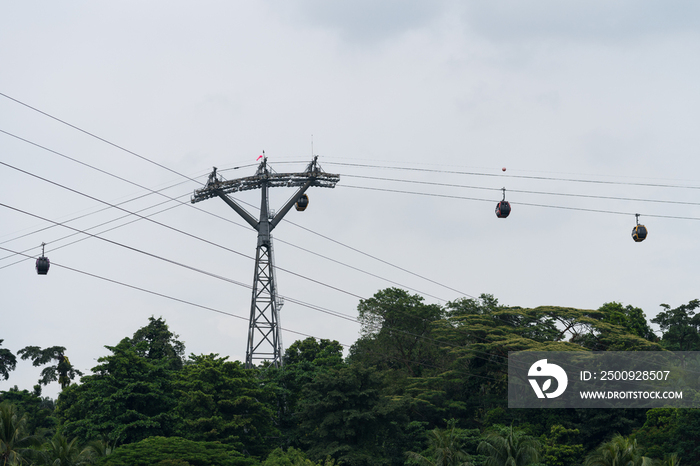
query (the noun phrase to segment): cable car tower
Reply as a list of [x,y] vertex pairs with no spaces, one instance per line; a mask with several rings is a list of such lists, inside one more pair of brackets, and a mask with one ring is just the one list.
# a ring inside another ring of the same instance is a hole
[[[296,203],[298,210],[303,210],[309,202],[305,192],[309,187],[318,187],[333,188],[339,180],[339,175],[326,173],[320,168],[316,155],[303,173],[275,173],[268,166],[263,151],[263,158],[254,176],[222,181],[217,175],[215,166],[209,177],[205,187],[194,191],[191,202],[195,203],[218,196],[246,221],[258,234],[250,316],[246,352],[246,368],[252,368],[255,360],[269,360],[276,368],[282,365],[282,343],[279,325],[279,312],[282,303],[278,299],[275,277],[272,238],[271,232]],[[259,221],[227,194],[253,189],[261,189],[261,203]],[[272,187],[298,187],[297,191],[276,214],[269,209],[268,189]]]

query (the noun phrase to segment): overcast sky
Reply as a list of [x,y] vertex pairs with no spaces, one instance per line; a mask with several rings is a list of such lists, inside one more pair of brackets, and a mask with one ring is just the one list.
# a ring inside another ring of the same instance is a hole
[[[675,307],[700,296],[698,272],[700,213],[700,130],[700,6],[692,1],[557,2],[341,1],[186,2],[172,1],[5,2],[0,17],[0,136],[0,162],[0,179],[0,247],[37,256],[44,241],[52,266],[47,276],[37,276],[31,260],[0,250],[0,339],[13,353],[25,346],[65,346],[73,365],[87,373],[110,346],[147,324],[149,316],[163,317],[192,353],[217,353],[244,361],[251,290],[92,237],[65,247],[85,234],[61,240],[74,231],[31,216],[62,222],[82,231],[128,214],[105,206],[144,196],[120,206],[144,216],[172,206],[152,218],[173,230],[143,219],[101,235],[102,230],[133,220],[133,216],[89,231],[109,240],[249,285],[252,281],[256,234],[220,199],[181,206],[140,186],[186,201],[199,185],[179,174],[204,182],[213,165],[228,179],[252,175],[263,149],[276,172],[302,171],[315,153],[325,171],[342,176],[336,189],[310,189],[310,207],[303,213],[292,210],[274,232],[277,266],[277,281],[282,296],[356,317],[357,301],[389,286],[403,286],[434,304],[490,292],[504,305],[531,307],[542,305],[597,308],[610,300],[641,307],[651,319],[665,302]],[[360,325],[287,301],[281,311],[282,327],[351,345],[357,338]],[[0,388],[32,388],[40,372],[23,360]],[[63,266],[243,317],[238,319],[72,271]],[[170,169],[163,168],[21,105],[7,95]],[[497,219],[493,210],[504,186],[514,209],[508,219]],[[649,239],[637,245],[630,236],[637,212],[649,231]],[[281,188],[272,193],[272,208],[278,208],[294,191]],[[259,191],[238,196],[257,215]],[[284,331],[285,347],[301,337]],[[56,397],[55,383],[43,393]],[[76,160],[122,178],[111,177]]]

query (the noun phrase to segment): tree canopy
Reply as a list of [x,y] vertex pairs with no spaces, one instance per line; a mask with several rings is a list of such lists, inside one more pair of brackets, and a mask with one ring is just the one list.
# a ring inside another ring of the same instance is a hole
[[[596,309],[544,306],[529,308],[501,305],[493,295],[459,299],[442,305],[426,303],[423,297],[390,287],[357,304],[362,331],[346,358],[338,341],[310,338],[291,343],[284,355],[281,369],[265,364],[247,370],[242,363],[214,354],[185,356],[185,346],[162,318],[149,317],[147,324],[111,346],[88,375],[83,375],[67,360],[65,347],[26,346],[16,355],[43,368],[41,382],[30,391],[16,388],[0,393],[0,465],[158,465],[163,466],[252,465],[353,466],[376,465],[571,466],[618,464],[642,466],[654,459],[667,466],[700,462],[700,418],[691,409],[509,409],[507,401],[508,354],[512,351],[641,351],[694,350],[700,347],[698,299],[674,308],[666,304],[652,321],[661,327],[661,336],[654,335],[642,309],[612,301]],[[0,377],[5,379],[18,362],[15,354],[0,348]],[[41,396],[41,386],[57,380],[63,388],[56,402]],[[691,373],[700,373],[700,360],[690,357],[682,361]]]

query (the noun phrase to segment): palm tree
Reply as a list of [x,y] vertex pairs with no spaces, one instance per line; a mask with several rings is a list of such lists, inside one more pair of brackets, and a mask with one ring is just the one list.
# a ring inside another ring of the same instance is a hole
[[654,463],[652,459],[647,457],[642,456],[635,440],[617,434],[609,441],[603,444],[586,458],[583,466],[650,466]]
[[485,466],[526,466],[537,462],[539,458],[539,453],[540,443],[533,438],[524,434],[523,432],[514,430],[512,425],[501,433],[493,431],[488,433],[478,446],[478,452],[483,455],[487,456]]
[[433,459],[414,452],[406,452],[407,457],[420,465],[429,466],[471,466],[469,459],[469,455],[464,451],[459,443],[459,438],[455,430],[455,421],[453,418],[448,424],[447,429],[442,430],[436,428],[428,433],[429,449],[430,455]]
[[90,441],[84,449],[82,453],[86,458],[93,462],[103,457],[110,455],[114,450],[116,442],[110,444],[107,440],[94,440]]
[[82,450],[77,443],[77,437],[69,441],[65,436],[58,434],[43,445],[43,449],[38,453],[37,462],[39,465],[52,466],[78,466],[92,464],[93,458],[88,450]]
[[27,430],[27,419],[26,415],[20,415],[15,405],[6,402],[0,403],[0,466],[8,466],[22,463],[22,455],[25,454],[30,447],[38,444],[38,440],[34,435],[30,435]]
[[681,461],[676,453],[673,453],[673,454],[665,456],[663,460],[659,460],[657,464],[659,465],[657,466],[679,466],[681,462]]

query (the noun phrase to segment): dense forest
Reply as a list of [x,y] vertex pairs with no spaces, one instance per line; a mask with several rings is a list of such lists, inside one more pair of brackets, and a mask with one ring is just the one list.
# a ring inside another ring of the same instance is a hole
[[[220,465],[478,465],[492,466],[658,465],[700,464],[700,409],[507,409],[507,357],[509,351],[700,351],[700,301],[694,300],[675,308],[665,304],[653,321],[662,331],[656,336],[641,309],[612,302],[593,310],[548,306],[531,309],[501,306],[491,294],[440,305],[425,303],[422,297],[391,287],[358,304],[361,335],[344,357],[339,342],[309,338],[294,342],[285,352],[283,369],[265,366],[250,369],[217,354],[185,356],[186,348],[162,318],[151,317],[146,325],[112,346],[87,376],[71,365],[66,347],[26,347],[14,353],[0,344],[0,378],[9,379],[20,358],[43,368],[39,382],[30,390],[16,388],[0,393],[0,466],[19,465],[199,466]],[[56,401],[41,395],[41,386],[57,382],[63,388]]]

